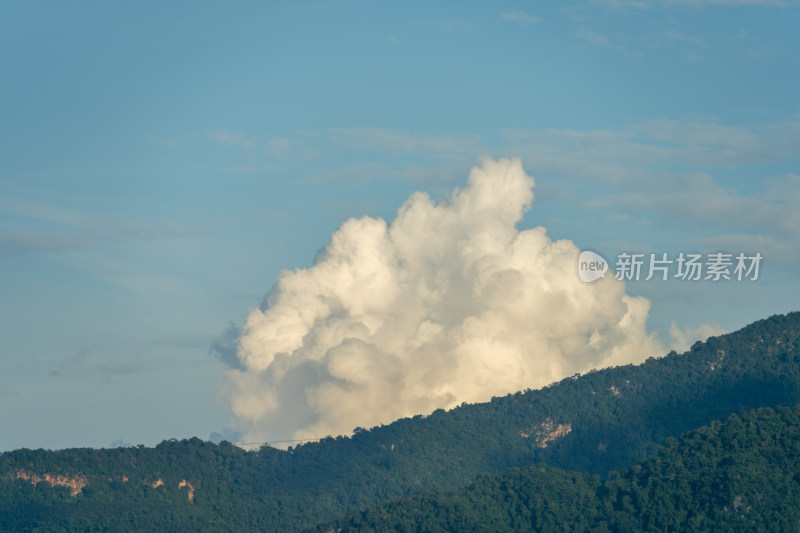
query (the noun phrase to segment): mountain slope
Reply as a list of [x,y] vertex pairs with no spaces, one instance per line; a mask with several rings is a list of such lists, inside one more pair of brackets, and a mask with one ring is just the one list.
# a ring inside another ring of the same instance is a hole
[[164,442],[154,448],[80,449],[59,451],[21,450],[0,454],[0,523],[22,530],[48,529],[84,530],[85,521],[112,529],[121,522],[139,529],[191,529],[195,520],[207,530],[251,529],[290,530],[311,526],[378,503],[429,490],[457,489],[474,481],[479,475],[542,462],[564,469],[600,474],[623,469],[656,452],[664,440],[751,406],[800,403],[800,312],[762,320],[733,333],[696,344],[689,352],[649,360],[642,365],[618,367],[567,379],[540,390],[521,392],[487,402],[402,420],[369,430],[357,430],[352,438],[329,438],[285,451],[267,447],[248,453],[228,444],[216,445],[196,439]]
[[621,475],[614,473],[604,481],[590,475],[555,469],[542,464],[483,477],[468,487],[457,491],[422,495],[383,505],[315,529],[322,532],[426,531],[431,532],[471,531],[585,531],[608,532],[651,531],[799,531],[800,524],[800,407],[757,410],[741,416],[732,415],[725,424],[713,423],[689,433],[678,440],[671,438],[659,454],[633,466]]

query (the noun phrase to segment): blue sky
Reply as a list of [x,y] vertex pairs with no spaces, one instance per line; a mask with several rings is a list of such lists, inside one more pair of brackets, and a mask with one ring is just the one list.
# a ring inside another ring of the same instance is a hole
[[414,190],[442,199],[464,183],[481,157],[518,157],[536,182],[534,203],[519,227],[546,226],[549,235],[613,257],[618,251],[670,252],[713,250],[760,252],[764,257],[760,280],[750,283],[629,282],[627,291],[652,301],[648,327],[670,345],[669,327],[694,328],[712,322],[729,331],[768,315],[796,310],[800,290],[797,203],[800,199],[800,5],[797,1],[741,0],[600,0],[581,2],[456,2],[424,3],[352,2],[235,3],[187,2],[5,2],[0,8],[0,233],[0,449],[154,444],[168,437],[208,436],[227,427],[231,418],[219,396],[219,378],[226,368],[208,349],[231,322],[240,327],[250,308],[259,305],[283,268],[307,267],[345,219],[367,215],[389,219]]

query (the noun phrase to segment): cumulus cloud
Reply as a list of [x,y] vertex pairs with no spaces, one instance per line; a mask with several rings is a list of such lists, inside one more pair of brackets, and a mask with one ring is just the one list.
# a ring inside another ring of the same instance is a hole
[[241,334],[241,330],[235,326],[231,321],[225,331],[209,346],[209,353],[217,358],[231,368],[242,368],[237,355],[237,340]]
[[421,191],[410,196],[391,223],[370,216],[346,221],[333,235],[310,268],[282,272],[261,308],[251,310],[236,344],[236,366],[225,374],[222,393],[246,441],[266,441],[350,433],[356,426],[368,427],[403,417],[545,385],[573,373],[599,367],[640,361],[664,351],[654,336],[646,332],[649,300],[625,294],[625,284],[610,277],[587,285],[577,275],[578,248],[569,240],[552,241],[542,227],[519,231],[516,226],[533,202],[533,182],[517,159],[486,160],[471,171],[467,186],[438,204]]

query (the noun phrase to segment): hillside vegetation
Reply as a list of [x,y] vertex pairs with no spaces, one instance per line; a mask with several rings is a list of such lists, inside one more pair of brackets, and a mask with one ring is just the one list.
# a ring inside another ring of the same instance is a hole
[[670,438],[660,453],[627,469],[623,474],[611,473],[605,480],[582,473],[568,472],[541,464],[483,477],[469,487],[453,492],[440,492],[412,497],[357,513],[337,522],[316,528],[319,532],[420,532],[470,531],[491,533],[501,531],[570,531],[615,532],[709,531],[730,532],[770,531],[785,532],[800,530],[800,407],[759,410],[742,416],[732,415],[725,424],[711,423],[678,439]]

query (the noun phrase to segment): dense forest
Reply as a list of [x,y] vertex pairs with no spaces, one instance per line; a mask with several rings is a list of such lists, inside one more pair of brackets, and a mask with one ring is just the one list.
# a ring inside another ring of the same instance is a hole
[[[225,442],[218,445],[196,439],[164,441],[154,448],[78,449],[55,451],[23,449],[0,454],[0,531],[93,531],[154,529],[175,531],[300,530],[387,502],[432,491],[451,491],[465,487],[483,475],[503,472],[511,468],[528,467],[549,473],[543,479],[580,488],[590,500],[598,497],[599,482],[614,488],[612,471],[631,472],[631,466],[659,452],[667,453],[675,444],[667,439],[759,406],[793,406],[800,401],[800,312],[763,319],[738,331],[695,344],[689,352],[650,359],[638,366],[629,365],[573,376],[536,391],[524,391],[486,402],[409,418],[368,430],[357,427],[352,437],[329,438],[283,450],[265,446],[251,453]],[[584,473],[563,473],[554,468]]]
[[621,474],[612,471],[606,478],[557,469],[540,464],[482,477],[472,485],[458,491],[429,493],[382,505],[314,529],[321,532],[424,531],[428,532],[569,531],[613,532],[712,531],[726,532],[773,531],[800,531],[800,410],[799,406],[792,408],[762,409],[740,416],[732,415],[725,424],[712,423],[685,435],[679,439],[669,438],[660,453],[631,467]]

